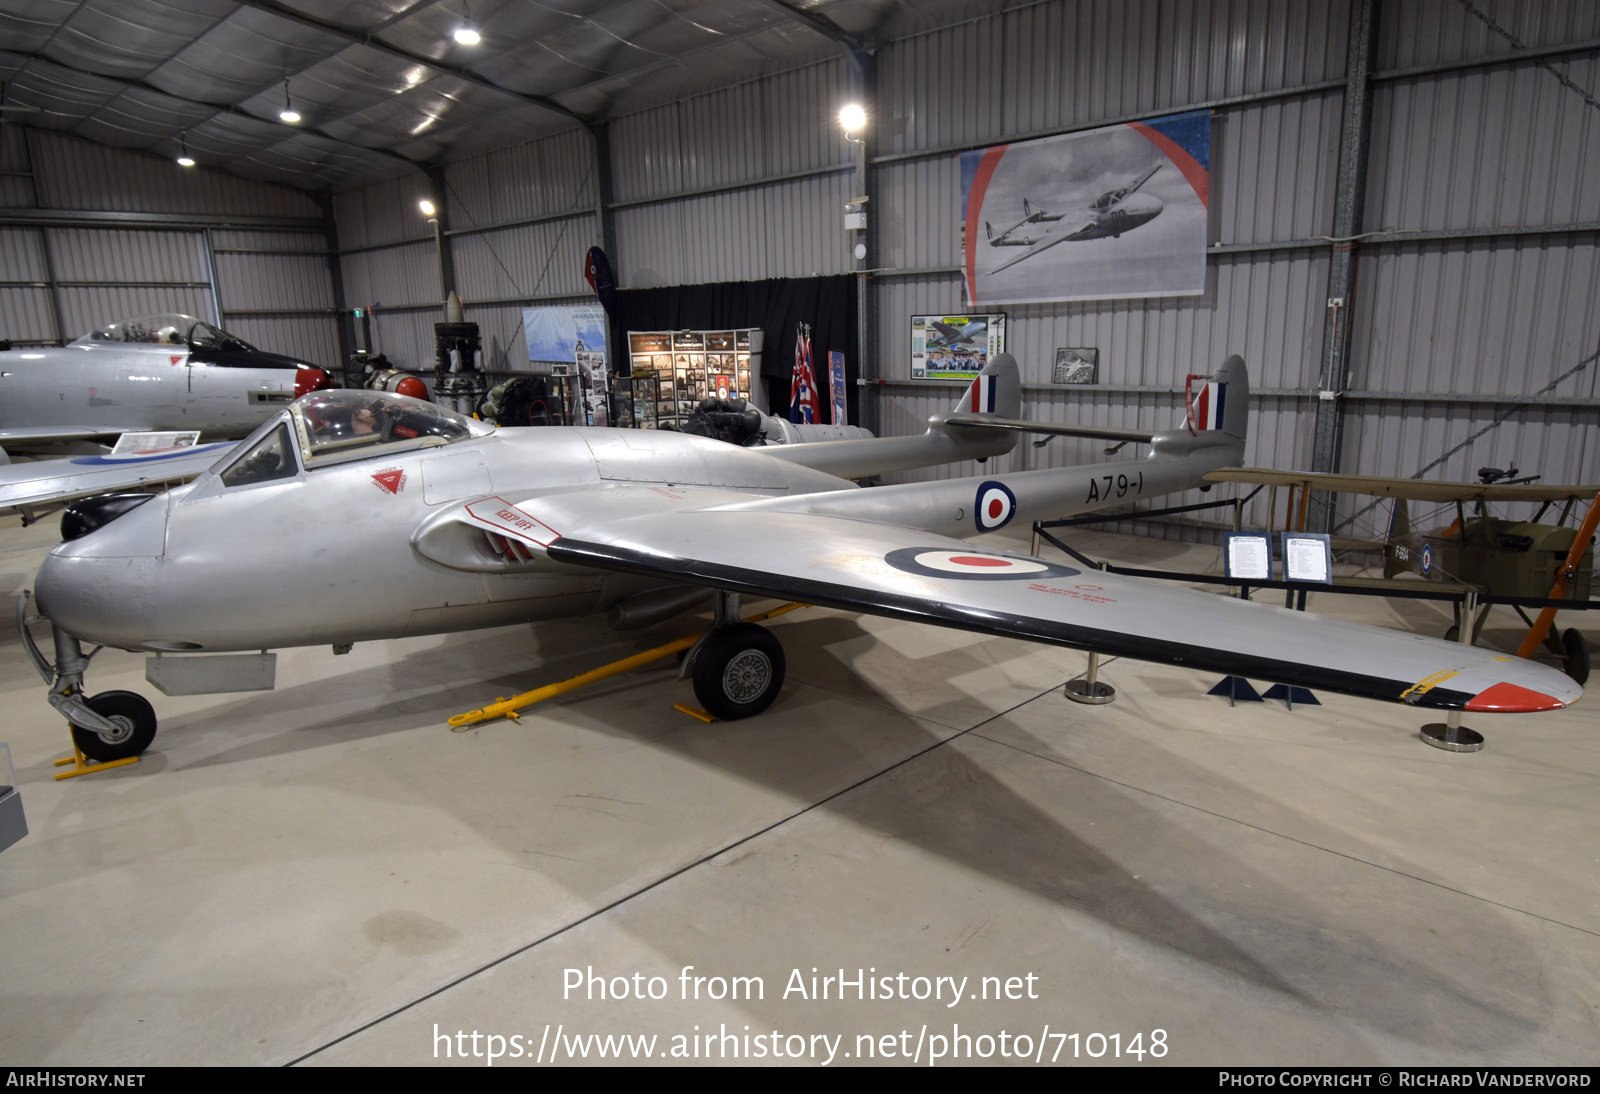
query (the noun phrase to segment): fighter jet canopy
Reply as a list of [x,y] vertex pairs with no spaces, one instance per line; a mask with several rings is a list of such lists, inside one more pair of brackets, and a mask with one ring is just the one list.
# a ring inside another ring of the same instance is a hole
[[307,395],[292,405],[290,412],[299,422],[309,463],[315,464],[386,451],[446,444],[494,432],[494,427],[426,401],[392,393],[364,390],[324,390]]
[[106,342],[137,343],[237,350],[256,352],[255,348],[243,340],[195,317],[177,313],[164,313],[125,319],[100,328],[78,339],[76,343]]

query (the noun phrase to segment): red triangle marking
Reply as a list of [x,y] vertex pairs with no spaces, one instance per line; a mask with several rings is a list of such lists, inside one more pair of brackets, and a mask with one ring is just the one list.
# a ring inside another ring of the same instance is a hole
[[395,469],[374,474],[372,478],[377,484],[391,494],[397,494],[403,485],[404,479],[404,470]]

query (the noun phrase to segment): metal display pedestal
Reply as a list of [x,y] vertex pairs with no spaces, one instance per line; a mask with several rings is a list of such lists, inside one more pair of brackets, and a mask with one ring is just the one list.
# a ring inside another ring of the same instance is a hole
[[1460,713],[1451,711],[1448,722],[1442,723],[1429,723],[1422,726],[1419,732],[1420,738],[1427,744],[1440,749],[1455,752],[1477,752],[1483,749],[1485,739],[1480,733],[1460,725]]
[[1092,705],[1104,705],[1114,701],[1116,693],[1113,686],[1098,680],[1098,653],[1089,653],[1088,668],[1085,676],[1067,682],[1064,687],[1064,694],[1067,699],[1081,704]]

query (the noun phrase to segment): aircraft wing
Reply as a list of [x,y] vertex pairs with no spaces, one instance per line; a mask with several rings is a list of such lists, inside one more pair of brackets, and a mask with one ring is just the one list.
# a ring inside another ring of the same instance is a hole
[[87,456],[16,463],[0,467],[0,512],[50,507],[85,497],[117,491],[184,481],[202,473],[239,442],[227,441],[149,455]]
[[1205,473],[1208,481],[1296,486],[1309,482],[1314,489],[1374,496],[1444,503],[1480,500],[1487,502],[1527,501],[1532,502],[1558,501],[1573,497],[1590,499],[1600,492],[1600,485],[1568,485],[1532,483],[1494,484],[1437,481],[1251,468],[1227,468]]
[[736,591],[1165,663],[1435,708],[1519,712],[1558,708],[1580,699],[1582,688],[1555,668],[1473,647],[1281,609],[1223,596],[1011,554],[893,525],[806,513],[742,511],[738,500],[708,508],[661,509],[646,500],[633,507],[614,490],[539,496],[499,511],[499,529],[559,562],[645,574]]
[[1120,442],[1150,443],[1156,434],[1150,431],[1126,430],[1104,427],[1080,426],[1004,418],[958,416],[944,419],[945,424],[953,426],[982,427],[1028,433],[1081,437]]
[[998,273],[1070,239],[1078,233],[1094,225],[1096,218],[1091,215],[1085,215],[1070,223],[1064,221],[1055,230],[1060,233],[994,268],[990,273]]
[[0,429],[0,447],[9,442],[45,442],[83,440],[99,437],[114,437],[139,427],[93,426],[74,426],[23,427]]

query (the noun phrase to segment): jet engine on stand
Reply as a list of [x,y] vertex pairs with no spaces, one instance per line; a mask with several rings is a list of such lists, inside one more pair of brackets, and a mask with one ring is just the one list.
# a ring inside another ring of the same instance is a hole
[[453,291],[446,302],[447,321],[434,324],[436,347],[436,365],[433,391],[434,401],[440,405],[471,416],[487,394],[487,385],[478,365],[481,343],[478,324],[464,321],[460,299]]

